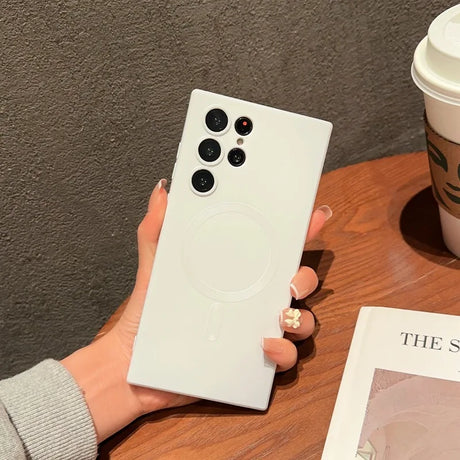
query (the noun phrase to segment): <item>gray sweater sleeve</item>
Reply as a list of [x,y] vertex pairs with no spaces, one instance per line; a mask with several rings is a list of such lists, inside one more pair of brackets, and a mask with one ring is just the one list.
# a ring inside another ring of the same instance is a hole
[[96,434],[88,408],[79,388],[73,378],[59,362],[52,360],[45,360],[31,369],[6,380],[0,381],[0,459],[59,459],[84,460],[96,458],[97,452]]

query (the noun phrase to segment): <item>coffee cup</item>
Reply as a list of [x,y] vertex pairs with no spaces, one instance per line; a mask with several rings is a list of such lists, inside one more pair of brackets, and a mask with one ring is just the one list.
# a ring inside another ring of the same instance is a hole
[[460,5],[456,5],[440,14],[430,25],[427,36],[420,42],[415,51],[412,66],[412,78],[424,95],[425,107],[425,127],[433,193],[439,207],[440,219],[444,242],[449,250],[460,258]]

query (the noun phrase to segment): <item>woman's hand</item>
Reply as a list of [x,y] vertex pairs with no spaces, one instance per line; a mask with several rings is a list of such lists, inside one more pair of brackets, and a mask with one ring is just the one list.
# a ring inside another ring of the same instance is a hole
[[[103,337],[61,361],[73,375],[83,392],[93,419],[99,442],[119,430],[139,416],[160,409],[188,404],[196,400],[194,398],[128,384],[126,379],[134,341],[138,328],[159,236],[167,205],[166,180],[161,180],[155,188],[149,200],[148,211],[138,229],[138,245],[139,261],[135,287],[124,312],[117,324]],[[293,366],[297,360],[297,350],[291,341],[304,339],[312,334],[315,324],[313,316],[309,311],[287,308],[280,315],[281,324],[286,333],[285,338],[265,338],[263,347],[267,356],[278,365],[278,370],[283,371]],[[297,299],[304,298],[316,289],[318,282],[317,274],[310,267],[301,267],[291,282],[291,294]],[[313,212],[307,242],[317,234],[331,214],[330,209],[326,205]]]
[[[284,338],[264,338],[264,349],[265,353],[273,362],[277,363],[277,372],[284,371],[294,366],[297,361],[297,349],[292,342],[303,340],[312,335],[315,327],[315,322],[313,314],[310,311],[302,309],[286,308],[280,313],[280,322],[285,332]],[[312,268],[305,266],[301,266],[297,273],[291,281],[291,295],[297,300],[303,299],[312,293],[318,287],[318,278],[316,273]],[[306,240],[306,244],[316,237],[326,221],[332,216],[332,210],[327,206],[322,206],[313,212]]]

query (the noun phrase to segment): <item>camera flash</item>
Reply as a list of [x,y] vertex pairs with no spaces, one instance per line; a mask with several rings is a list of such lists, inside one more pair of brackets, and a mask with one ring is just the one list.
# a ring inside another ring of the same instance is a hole
[[244,141],[242,138],[238,138],[237,141],[237,145],[242,145]]

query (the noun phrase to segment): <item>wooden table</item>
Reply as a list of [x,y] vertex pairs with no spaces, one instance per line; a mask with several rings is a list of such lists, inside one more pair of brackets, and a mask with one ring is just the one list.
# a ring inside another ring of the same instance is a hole
[[[329,204],[335,212],[317,240],[311,244],[302,261],[316,269],[321,281],[318,290],[300,306],[311,308],[317,319],[317,328],[313,338],[299,344],[299,362],[295,368],[276,377],[271,404],[268,410],[264,413],[203,401],[187,407],[167,410],[141,418],[102,444],[99,451],[101,459],[274,459],[320,459],[359,308],[363,305],[379,305],[460,314],[460,262],[447,251],[442,242],[437,206],[431,195],[428,162],[424,152],[391,157],[350,166],[325,174],[322,178],[316,204]],[[110,328],[117,317],[116,313],[104,329]]]

